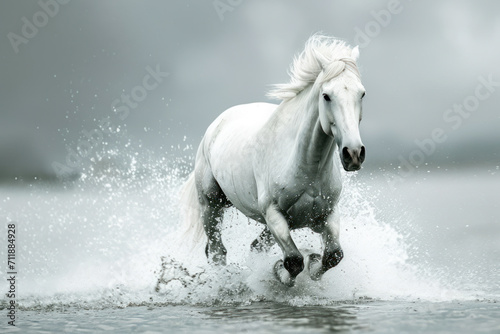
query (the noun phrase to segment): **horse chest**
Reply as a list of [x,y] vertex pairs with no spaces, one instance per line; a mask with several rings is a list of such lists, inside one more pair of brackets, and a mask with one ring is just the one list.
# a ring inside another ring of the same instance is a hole
[[340,189],[323,189],[315,187],[310,187],[305,189],[302,193],[290,207],[286,211],[291,228],[300,228],[310,226],[316,223],[320,223],[331,213],[340,193]]

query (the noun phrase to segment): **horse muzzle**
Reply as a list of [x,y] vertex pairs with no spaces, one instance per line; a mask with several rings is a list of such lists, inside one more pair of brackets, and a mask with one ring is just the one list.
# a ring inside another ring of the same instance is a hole
[[340,157],[344,168],[347,171],[356,171],[360,169],[362,164],[365,159],[365,147],[361,145],[359,148],[353,148],[343,147]]

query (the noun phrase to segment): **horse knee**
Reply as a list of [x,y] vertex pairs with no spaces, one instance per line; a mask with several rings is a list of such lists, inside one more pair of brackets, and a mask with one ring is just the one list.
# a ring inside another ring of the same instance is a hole
[[283,265],[284,265],[285,269],[289,272],[292,277],[296,277],[299,273],[303,271],[304,267],[304,259],[302,255],[295,255],[293,256],[285,257]]
[[338,265],[343,258],[343,252],[341,248],[331,251],[325,251],[322,261],[322,264],[325,271],[334,267]]

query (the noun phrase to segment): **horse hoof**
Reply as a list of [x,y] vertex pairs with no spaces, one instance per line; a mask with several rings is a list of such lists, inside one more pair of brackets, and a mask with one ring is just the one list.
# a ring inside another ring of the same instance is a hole
[[320,254],[313,253],[308,256],[307,266],[311,279],[317,281],[321,279],[322,275],[322,259]]
[[275,263],[274,268],[274,274],[278,281],[287,286],[290,287],[294,286],[295,282],[295,278],[292,278],[292,277],[288,271],[284,266],[284,264],[283,260],[279,260]]
[[208,262],[212,264],[225,266],[226,264],[226,257],[227,251],[223,248],[219,249],[219,252],[211,252],[209,249],[209,245],[207,244],[205,248],[205,253],[207,257]]
[[304,267],[304,258],[300,255],[297,255],[293,256],[285,257],[283,266],[284,265],[285,269],[289,272],[292,277],[294,278],[303,271]]
[[226,266],[226,258],[225,254],[221,255],[214,255],[211,260],[212,263],[216,265],[222,266]]

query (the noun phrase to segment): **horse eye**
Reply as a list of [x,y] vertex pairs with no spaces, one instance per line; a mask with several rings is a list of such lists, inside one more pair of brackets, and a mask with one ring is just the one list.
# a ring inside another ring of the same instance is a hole
[[364,91],[361,97],[362,100],[365,96],[365,93]]
[[325,101],[331,101],[330,97],[326,94],[324,92],[323,97]]

